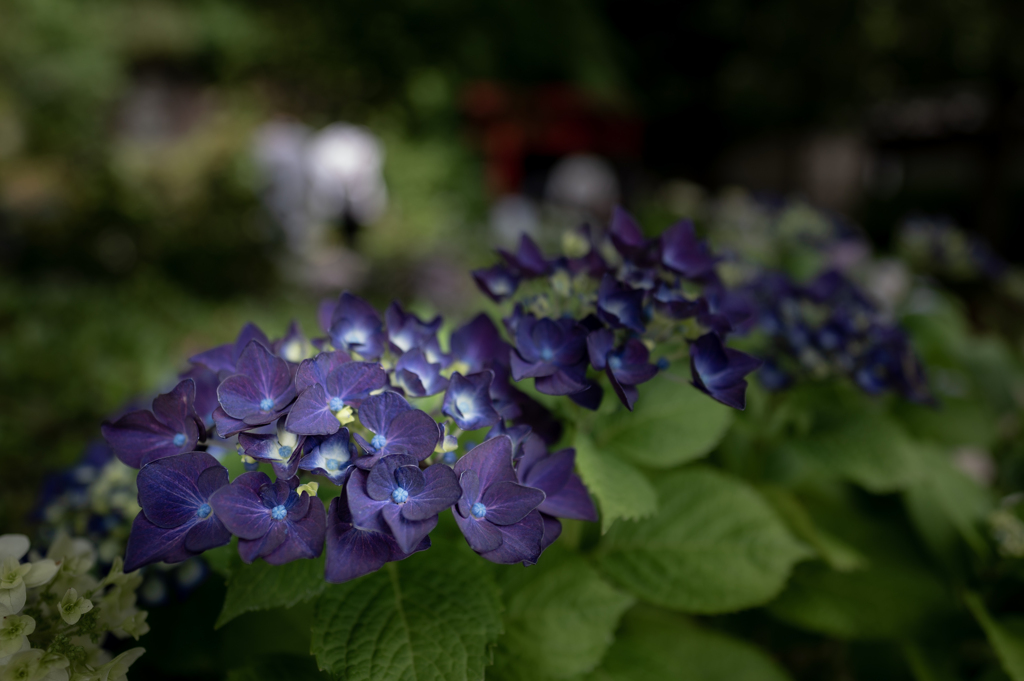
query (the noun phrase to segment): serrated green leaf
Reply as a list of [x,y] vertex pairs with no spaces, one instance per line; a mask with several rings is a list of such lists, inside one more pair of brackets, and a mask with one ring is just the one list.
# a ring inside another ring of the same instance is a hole
[[658,679],[678,681],[786,681],[790,678],[771,658],[754,646],[725,634],[696,626],[677,615],[648,608],[638,608],[626,615],[620,632],[600,667],[587,677],[587,681],[649,681]]
[[500,592],[494,582],[486,561],[471,553],[468,548],[442,545],[397,563],[390,563],[377,572],[347,583],[328,586],[318,601],[312,628],[312,649],[320,668],[349,681],[476,681],[483,679],[485,666],[491,662],[491,650],[502,629]]
[[812,518],[796,496],[783,488],[772,486],[765,486],[758,488],[762,495],[780,515],[797,537],[806,542],[834,569],[841,572],[860,569],[866,566],[868,560],[852,547],[815,524]]
[[324,558],[312,560],[299,560],[279,566],[274,566],[260,560],[249,565],[241,564],[234,566],[228,579],[224,605],[215,627],[220,628],[236,617],[246,612],[291,606],[312,599],[325,589],[324,572]]
[[733,420],[734,410],[719,403],[697,390],[678,372],[660,374],[640,388],[640,396],[632,413],[621,409],[598,422],[592,434],[595,445],[600,449],[607,449],[626,459],[641,465],[656,468],[670,468],[707,455],[721,441]]
[[917,445],[895,421],[880,415],[861,414],[840,424],[785,443],[780,449],[783,456],[795,457],[800,460],[805,470],[843,477],[875,493],[886,493],[904,489],[920,475]]
[[639,519],[653,514],[657,508],[657,492],[645,476],[633,465],[621,459],[609,450],[598,449],[588,435],[578,431],[575,441],[577,467],[584,483],[600,504],[602,531],[607,532],[616,519]]
[[1013,681],[1024,681],[1024,618],[1016,617],[1000,621],[991,616],[980,597],[973,593],[967,593],[965,597],[965,601],[978,622],[981,626],[998,657],[1003,668]]
[[614,632],[622,615],[634,602],[634,598],[612,587],[581,557],[570,553],[556,562],[543,561],[536,567],[524,572],[525,582],[506,589],[506,633],[500,640],[496,668],[515,667],[519,677],[534,678],[566,678],[591,671],[597,666],[613,639]]
[[754,489],[738,479],[705,467],[695,467],[664,474],[656,484],[661,506],[655,517],[639,522],[618,524],[605,536],[598,548],[598,564],[602,571],[616,582],[648,602],[692,613],[724,613],[763,604],[781,591],[795,563],[811,554],[810,550],[793,536],[772,509]]

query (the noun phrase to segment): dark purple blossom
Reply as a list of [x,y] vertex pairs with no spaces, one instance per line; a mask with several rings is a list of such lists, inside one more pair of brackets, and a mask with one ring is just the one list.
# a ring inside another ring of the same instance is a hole
[[157,562],[177,563],[230,541],[230,532],[214,512],[210,500],[215,491],[228,485],[228,472],[212,456],[204,452],[190,452],[156,460],[143,467],[137,478],[141,511],[136,517],[127,544],[124,570],[131,572],[145,565]]
[[512,462],[512,441],[506,436],[499,436],[477,446],[456,462],[454,469],[463,493],[454,510],[455,519],[471,548],[485,558],[497,563],[510,564],[520,562],[534,564],[541,554],[544,535],[544,520],[536,509],[544,500],[544,494],[541,490],[519,484]]
[[369,443],[361,435],[355,434],[356,441],[370,456],[356,458],[356,465],[368,469],[383,457],[394,455],[407,455],[420,462],[430,456],[437,444],[439,435],[437,423],[425,412],[413,408],[401,395],[389,391],[366,398],[359,410],[359,422],[374,434]]
[[598,520],[597,511],[583,482],[574,471],[575,450],[571,448],[549,453],[544,442],[538,436],[531,436],[522,444],[523,453],[516,468],[519,481],[524,485],[539,489],[545,493],[545,499],[537,508],[544,521],[544,533],[542,548],[549,546],[561,534],[561,524],[558,518],[566,518],[594,522]]
[[[373,572],[387,563],[407,558],[411,553],[406,553],[401,550],[395,538],[388,534],[357,527],[353,523],[346,496],[343,495],[332,500],[329,509],[327,523],[325,580],[331,583],[342,583]],[[429,537],[425,537],[413,552],[425,550],[430,547]]]
[[508,266],[499,263],[487,268],[473,270],[471,274],[477,285],[483,293],[496,302],[500,302],[515,293],[519,284],[519,276]]
[[453,418],[460,428],[468,431],[493,425],[499,421],[500,417],[492,404],[490,390],[494,377],[494,371],[487,370],[465,376],[455,372],[452,376],[444,398],[442,409],[443,413]]
[[433,395],[443,391],[447,388],[449,380],[441,375],[442,364],[429,362],[421,348],[414,348],[400,357],[396,364],[394,374],[396,383],[405,390],[407,394],[416,397],[421,397]]
[[383,353],[386,338],[380,316],[374,308],[364,300],[345,291],[341,296],[332,313],[329,334],[334,347],[370,360],[378,359]]
[[662,236],[662,264],[671,270],[691,280],[700,280],[713,274],[717,260],[711,252],[706,243],[697,239],[692,222],[688,220],[683,220],[670,227]]
[[747,384],[743,377],[758,368],[762,361],[748,354],[726,347],[719,336],[713,333],[708,333],[699,338],[690,345],[692,384],[721,403],[741,410],[745,408],[745,392]]
[[616,249],[625,260],[637,265],[645,266],[657,261],[657,254],[660,243],[657,239],[650,240],[645,238],[639,226],[633,216],[620,207],[616,206],[610,223],[609,234],[612,242]]
[[547,261],[539,247],[529,236],[524,234],[521,238],[518,248],[515,254],[499,249],[499,253],[513,270],[527,277],[539,277],[549,274],[552,269],[551,263]]
[[649,351],[643,343],[636,339],[630,339],[620,348],[614,348],[614,335],[608,328],[589,333],[587,340],[588,350],[591,364],[598,370],[605,371],[614,390],[624,405],[631,410],[639,394],[635,386],[650,380],[657,374],[658,368],[649,362]]
[[114,422],[104,422],[101,427],[102,434],[118,458],[128,466],[138,468],[158,459],[194,450],[198,441],[206,435],[203,422],[194,408],[195,384],[190,377],[178,383],[169,393],[159,395],[152,403],[152,411],[136,411],[126,414]]
[[453,469],[443,464],[435,464],[421,471],[415,458],[400,455],[382,458],[369,472],[355,470],[346,486],[349,504],[355,526],[393,535],[404,553],[412,552],[437,525],[439,513],[455,504],[463,494]]
[[299,461],[298,468],[326,477],[335,484],[340,486],[344,485],[352,471],[356,453],[350,440],[350,434],[348,428],[341,428],[338,432],[332,435],[307,438],[304,448],[306,452]]
[[195,395],[194,408],[208,430],[214,425],[213,412],[218,405],[217,390],[221,378],[214,372],[201,365],[195,365],[178,377],[182,380],[191,378],[195,384]]
[[297,395],[292,378],[292,371],[287,361],[275,355],[258,341],[251,341],[242,354],[236,367],[237,372],[224,379],[217,391],[221,408],[231,418],[243,421],[251,427],[270,423],[283,415]]
[[236,366],[249,343],[255,341],[270,349],[272,345],[265,333],[252,323],[248,323],[243,328],[234,342],[222,345],[194,356],[189,359],[192,364],[199,365],[219,374],[221,378],[236,372]]
[[659,282],[653,290],[652,297],[655,308],[663,314],[677,320],[689,318],[695,316],[699,310],[699,300],[691,300],[682,295],[676,287],[669,286],[666,282]]
[[438,316],[428,322],[424,322],[414,314],[405,312],[397,301],[393,301],[385,312],[388,339],[395,354],[400,355],[422,346],[434,337],[442,322],[442,318]]
[[312,342],[304,335],[297,321],[292,321],[284,337],[272,343],[272,350],[280,357],[293,364],[297,364],[311,357],[316,353],[316,349]]
[[326,528],[326,513],[321,499],[296,491],[297,479],[271,481],[267,475],[259,471],[244,473],[210,497],[210,503],[214,511],[231,533],[239,537],[239,555],[248,564],[261,557],[269,563],[278,565],[302,558],[316,558],[322,553]]
[[535,386],[539,392],[551,395],[566,395],[585,389],[586,357],[586,330],[572,319],[553,320],[546,318],[538,319],[528,314],[518,325],[516,336],[517,349],[511,354],[511,376],[517,381],[527,378],[535,378]]
[[511,347],[503,340],[497,327],[487,315],[479,314],[469,322],[453,332],[451,339],[451,350],[453,358],[462,364],[458,371],[466,375],[490,369],[498,373],[503,369],[507,372]]
[[337,432],[341,425],[352,420],[352,410],[360,406],[369,393],[387,385],[387,375],[377,362],[351,362],[344,352],[328,352],[303,362],[296,373],[295,387],[300,392],[288,415],[288,428],[294,432],[309,435],[328,435]]
[[624,327],[637,333],[643,333],[645,329],[643,318],[643,306],[644,292],[620,283],[610,274],[606,274],[602,280],[598,291],[597,306],[597,316],[604,322],[613,327]]
[[270,433],[241,433],[238,437],[238,442],[245,455],[258,461],[272,464],[278,477],[286,479],[293,477],[297,469],[305,438],[305,435],[298,435],[286,429],[285,424],[285,418],[280,418],[275,432]]

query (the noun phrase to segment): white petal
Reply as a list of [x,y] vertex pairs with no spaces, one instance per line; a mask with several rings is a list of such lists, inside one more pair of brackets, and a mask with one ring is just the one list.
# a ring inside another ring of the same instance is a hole
[[46,584],[57,574],[59,567],[52,559],[44,559],[31,564],[31,569],[23,578],[25,585],[30,588],[34,588]]
[[26,597],[26,590],[25,585],[22,580],[16,587],[9,589],[0,589],[0,616],[4,616],[19,613],[25,605]]
[[9,556],[13,557],[18,560],[27,554],[30,544],[28,537],[20,534],[5,534],[0,536],[0,559]]

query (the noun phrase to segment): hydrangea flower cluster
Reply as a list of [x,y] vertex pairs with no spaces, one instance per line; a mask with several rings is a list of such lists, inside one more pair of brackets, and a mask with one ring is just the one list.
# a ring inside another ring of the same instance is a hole
[[[519,303],[504,322],[511,344],[489,317],[481,314],[454,330],[442,348],[440,317],[425,321],[393,302],[383,315],[350,292],[321,306],[319,317],[325,336],[307,339],[294,324],[282,339],[271,340],[253,324],[245,327],[235,341],[196,355],[179,385],[154,400],[150,410],[132,412],[103,425],[103,435],[120,461],[140,469],[137,481],[140,508],[127,543],[125,568],[184,561],[238,537],[238,552],[246,563],[261,558],[274,565],[326,555],[326,580],[347,581],[427,548],[440,514],[450,509],[470,548],[495,563],[534,563],[561,532],[560,518],[596,521],[595,506],[574,468],[575,450],[549,451],[562,432],[559,420],[543,405],[514,384],[531,378],[540,394],[567,395],[582,406],[596,408],[602,397],[602,374],[628,409],[638,400],[637,387],[658,373],[649,351],[658,344],[690,353],[695,386],[718,400],[743,408],[745,375],[759,366],[754,358],[723,346],[723,332],[707,321],[717,315],[708,298],[687,298],[688,286],[716,287],[715,260],[688,223],[675,226],[659,239],[645,240],[632,218],[620,210],[612,226],[609,258],[585,231],[579,234],[585,253],[548,260],[527,237],[516,255],[503,254],[506,263],[474,275],[491,296],[502,300],[536,279],[535,294]],[[214,454],[233,437],[248,471],[232,480]],[[689,349],[681,332],[685,323],[707,331]],[[459,437],[470,430],[481,444],[459,457]],[[320,484],[336,486],[328,507],[316,496]]]
[[108,632],[118,639],[138,638],[148,632],[147,613],[136,608],[136,590],[143,580],[138,573],[124,574],[122,560],[117,557],[104,580],[97,580],[92,574],[96,561],[96,548],[87,540],[63,534],[57,536],[44,557],[30,551],[29,539],[23,535],[0,535],[0,678],[33,681],[124,681],[129,667],[145,652],[143,648],[133,648],[114,657],[100,646]]

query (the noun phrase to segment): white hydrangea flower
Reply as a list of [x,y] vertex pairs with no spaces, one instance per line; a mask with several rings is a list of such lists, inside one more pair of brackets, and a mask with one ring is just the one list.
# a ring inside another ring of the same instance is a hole
[[98,668],[94,672],[76,675],[73,681],[127,681],[127,672],[130,666],[145,653],[145,648],[137,647],[120,654],[104,665]]
[[83,615],[89,612],[94,608],[93,604],[89,599],[79,596],[77,590],[72,588],[67,590],[59,605],[59,613],[61,617],[68,625],[76,625]]
[[39,649],[31,649],[14,654],[0,673],[0,681],[69,681],[67,669],[69,662],[64,656],[49,653]]
[[0,616],[18,614],[24,606],[26,599],[26,589],[44,585],[56,575],[58,567],[53,560],[45,559],[24,564],[19,561],[28,553],[30,545],[28,539],[25,535],[7,534],[0,536]]

